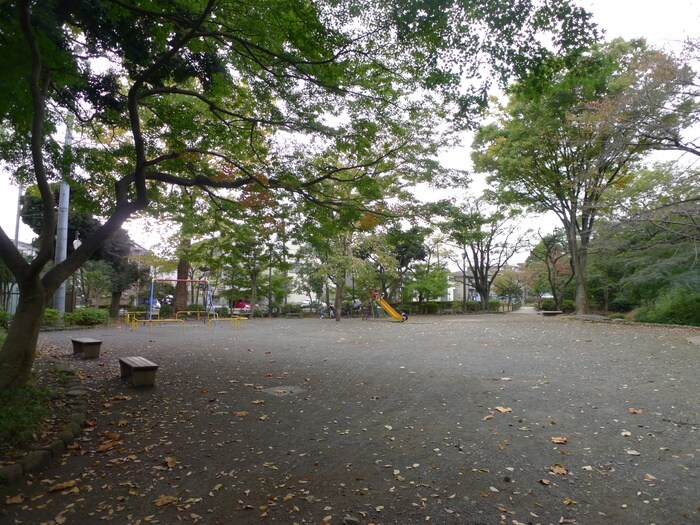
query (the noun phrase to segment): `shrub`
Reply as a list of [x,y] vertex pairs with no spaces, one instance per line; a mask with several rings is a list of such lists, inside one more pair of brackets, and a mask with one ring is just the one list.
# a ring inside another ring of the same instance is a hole
[[544,299],[540,302],[540,306],[539,309],[545,311],[553,311],[557,310],[557,306],[555,301],[552,299]]
[[0,443],[22,445],[32,442],[36,439],[36,434],[40,431],[45,419],[49,414],[49,409],[51,397],[50,392],[45,388],[38,386],[33,382],[25,387],[0,391],[0,406],[4,407],[0,412]]
[[95,308],[81,308],[65,314],[65,324],[69,325],[90,326],[102,324],[106,324],[108,321],[108,311]]
[[186,311],[205,311],[205,309],[204,305],[200,304],[189,304],[186,309],[188,310]]
[[433,314],[437,313],[440,308],[440,304],[436,302],[425,302],[427,303],[423,303],[422,307],[425,313],[428,314]]
[[562,312],[567,313],[571,313],[575,312],[576,308],[576,305],[574,301],[570,300],[566,300],[562,301],[562,306],[561,308]]
[[163,304],[159,310],[159,314],[160,318],[171,316],[173,312],[172,309],[172,305],[168,304]]
[[668,291],[658,297],[652,306],[643,308],[637,316],[636,320],[644,322],[667,324],[680,324],[685,325],[700,326],[700,293],[679,287]]
[[56,326],[60,318],[58,309],[46,308],[44,312],[44,316],[43,323],[46,326]]
[[468,301],[467,304],[467,312],[478,312],[482,310],[481,303],[478,301]]
[[501,308],[501,304],[500,300],[490,300],[488,304],[489,304],[489,312],[499,312]]
[[629,301],[623,298],[617,298],[612,300],[608,306],[609,313],[610,312],[625,313],[631,311],[635,306]]
[[0,310],[0,327],[5,328],[5,329],[9,327],[10,319],[11,321],[11,316],[9,312],[2,310]]

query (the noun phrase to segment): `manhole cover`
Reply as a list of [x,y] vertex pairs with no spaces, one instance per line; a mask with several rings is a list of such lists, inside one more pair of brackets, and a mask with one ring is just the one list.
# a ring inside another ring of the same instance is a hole
[[305,391],[304,389],[298,386],[278,386],[265,389],[262,391],[269,394],[279,396],[284,396],[295,395],[301,393]]

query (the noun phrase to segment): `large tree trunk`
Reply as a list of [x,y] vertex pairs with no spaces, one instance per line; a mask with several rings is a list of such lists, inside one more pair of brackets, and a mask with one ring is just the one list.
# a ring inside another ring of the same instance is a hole
[[588,291],[586,270],[587,258],[587,254],[585,250],[577,250],[573,257],[576,285],[576,314],[586,314],[588,311]]
[[19,388],[28,382],[36,354],[36,347],[39,333],[43,318],[46,296],[45,290],[38,278],[20,285],[20,293],[18,307],[8,331],[6,339],[0,351],[0,391],[10,388]]
[[188,260],[181,258],[178,260],[177,273],[177,279],[173,299],[173,312],[184,311],[187,309],[188,296],[187,279],[189,279],[190,264]]
[[576,226],[575,219],[564,223],[567,236],[576,286],[576,314],[585,314],[588,310],[588,293],[586,268],[587,260],[587,239],[582,238],[580,243],[578,237],[582,237]]
[[340,281],[335,283],[336,287],[335,292],[335,300],[336,322],[339,322],[342,316],[342,310],[345,284],[346,280],[346,272],[343,272],[342,278],[338,280]]
[[190,278],[190,272],[191,266],[189,262],[188,253],[191,243],[189,238],[182,237],[178,249],[177,281],[175,287],[173,299],[173,313],[186,310],[188,301],[188,289],[186,280]]
[[119,312],[122,293],[121,291],[113,291],[111,295],[110,310],[110,317],[115,318],[119,317]]

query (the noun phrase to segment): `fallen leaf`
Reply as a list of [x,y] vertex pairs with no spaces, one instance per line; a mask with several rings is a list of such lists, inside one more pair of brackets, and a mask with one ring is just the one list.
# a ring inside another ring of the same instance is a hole
[[551,485],[551,481],[545,478],[538,480],[539,483],[545,486],[547,486]]
[[247,416],[249,412],[245,411],[238,411],[233,413],[234,416],[240,417],[242,418]]
[[391,425],[385,425],[385,428],[390,431],[394,429],[393,428]]
[[630,407],[629,406],[628,411],[630,414],[638,415],[643,413],[643,409],[633,408],[635,407]]
[[177,459],[173,456],[169,456],[164,459],[163,463],[169,467],[172,468],[176,466],[178,462],[177,463]]
[[638,451],[630,449],[626,451],[628,455],[636,456],[640,456],[641,455]]
[[65,482],[56,484],[52,486],[49,490],[49,492],[54,492],[61,491],[66,489],[71,488],[76,486],[76,480],[71,480]]
[[576,501],[568,498],[566,499],[565,499],[563,503],[568,506],[576,505],[577,503]]
[[644,481],[649,482],[653,482],[657,480],[658,479],[654,476],[648,473],[644,475]]
[[566,437],[554,436],[556,437],[552,437],[551,440],[554,444],[567,444],[568,440]]
[[553,473],[559,475],[565,475],[568,473],[567,469],[563,466],[559,464],[555,464],[549,469],[551,473]]
[[178,497],[166,495],[162,495],[152,502],[158,507],[165,506],[174,503],[178,501]]
[[265,400],[259,399],[258,400],[254,400],[252,403],[256,405],[259,404],[264,404],[265,402]]
[[23,494],[19,494],[15,496],[6,496],[6,500],[5,501],[7,505],[12,504],[19,504],[23,502],[24,500],[24,496]]
[[501,413],[510,413],[512,412],[512,408],[508,407],[496,406],[495,409],[496,410]]

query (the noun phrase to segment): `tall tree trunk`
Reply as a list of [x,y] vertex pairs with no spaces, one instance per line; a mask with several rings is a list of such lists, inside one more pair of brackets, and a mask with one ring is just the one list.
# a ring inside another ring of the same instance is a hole
[[178,249],[178,254],[177,279],[173,299],[173,312],[184,311],[187,309],[188,295],[187,283],[184,281],[190,278],[190,265],[187,254],[190,246],[190,239],[182,237]]
[[583,239],[579,242],[580,233],[577,228],[575,219],[567,223],[564,223],[567,236],[576,286],[576,314],[585,314],[588,310],[588,293],[586,269],[587,259],[587,239]]
[[588,312],[588,291],[586,270],[587,258],[587,254],[586,250],[578,250],[573,256],[576,286],[576,314],[584,314]]
[[37,277],[28,281],[20,284],[20,293],[18,307],[7,334],[5,341],[0,350],[0,391],[10,388],[17,388],[25,385],[28,381],[36,354],[36,346],[45,308],[46,294],[43,286]]
[[119,313],[122,291],[112,291],[111,295],[110,310],[110,317],[115,318],[119,317]]
[[347,272],[346,269],[343,273],[342,278],[338,280],[340,281],[335,283],[336,287],[335,292],[335,308],[336,322],[339,322],[342,316],[342,308],[344,295],[344,291],[346,280],[346,276]]

